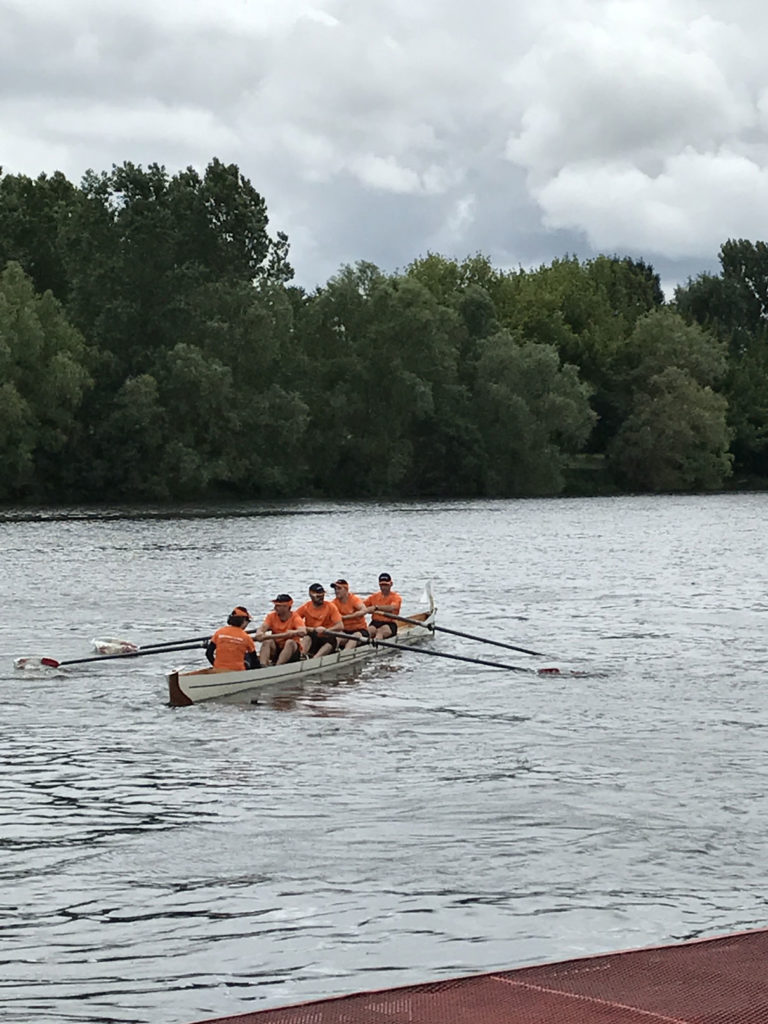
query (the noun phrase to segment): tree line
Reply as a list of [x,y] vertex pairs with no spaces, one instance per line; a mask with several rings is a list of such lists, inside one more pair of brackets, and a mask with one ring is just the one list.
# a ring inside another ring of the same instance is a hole
[[0,501],[44,503],[293,497],[376,498],[502,496],[712,490],[732,482],[761,486],[768,477],[768,249],[764,243],[729,239],[720,250],[721,272],[692,279],[666,303],[658,276],[645,261],[616,256],[566,257],[534,270],[499,270],[483,254],[457,260],[429,252],[394,274],[365,262],[345,267],[313,293],[293,285],[286,234],[270,234],[265,200],[235,166],[213,159],[204,173],[122,164],[73,184],[62,174],[0,177]]

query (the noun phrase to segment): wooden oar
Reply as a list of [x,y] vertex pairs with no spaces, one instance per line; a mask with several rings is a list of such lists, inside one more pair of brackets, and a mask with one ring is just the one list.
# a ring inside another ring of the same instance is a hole
[[132,652],[108,655],[100,655],[84,658],[59,661],[53,658],[43,657],[39,660],[41,665],[55,668],[93,662],[130,658],[198,649],[203,641],[195,643],[160,647]]
[[485,643],[527,654],[537,656],[544,656],[541,652],[537,652],[529,649],[494,640],[489,638],[458,631],[453,629],[432,624],[426,624],[418,620],[390,613],[388,617],[407,623],[418,625],[431,631],[440,631],[460,637]]
[[[381,646],[395,649],[399,651],[408,651],[438,657],[519,672],[543,674],[559,674],[559,669],[547,669],[537,670],[481,659],[435,651],[414,646],[410,644],[401,644],[379,639],[369,640],[362,640],[354,634],[348,634],[341,632],[334,632],[333,635],[346,639],[354,639],[361,645]],[[418,624],[423,626],[423,622]]]

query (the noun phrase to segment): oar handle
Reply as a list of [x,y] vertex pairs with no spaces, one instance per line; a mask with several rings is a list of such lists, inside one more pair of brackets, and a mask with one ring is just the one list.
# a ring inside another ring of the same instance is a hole
[[148,651],[162,648],[187,644],[204,644],[211,638],[213,630],[206,635],[193,638],[187,638],[178,640],[139,645],[139,651]]

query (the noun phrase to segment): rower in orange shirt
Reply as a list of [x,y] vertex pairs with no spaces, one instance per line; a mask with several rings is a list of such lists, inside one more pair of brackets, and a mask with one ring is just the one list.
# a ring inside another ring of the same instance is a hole
[[261,643],[258,660],[263,667],[272,664],[280,665],[300,660],[300,648],[301,638],[307,635],[304,621],[297,611],[291,611],[293,600],[289,594],[281,593],[273,600],[274,610],[267,614],[255,636]]
[[245,606],[236,606],[227,620],[227,625],[216,630],[206,645],[206,656],[211,664],[216,670],[239,671],[258,667],[255,644],[252,637],[245,631],[245,626],[252,620]]
[[[365,606],[361,598],[349,591],[349,583],[343,579],[339,579],[330,585],[336,594],[331,603],[337,607],[342,617],[342,632],[355,635],[360,641],[367,640],[368,636]],[[341,648],[351,648],[357,646],[358,640],[348,639],[339,643]]]
[[297,614],[301,616],[309,634],[301,639],[303,653],[309,657],[319,657],[335,651],[338,640],[332,634],[342,629],[342,619],[340,613],[334,604],[325,601],[325,590],[321,584],[315,583],[309,587],[310,600],[297,609]]
[[393,636],[397,633],[398,625],[397,620],[392,618],[392,615],[398,615],[400,611],[402,600],[401,596],[392,589],[393,582],[390,574],[386,572],[381,572],[378,577],[379,591],[364,599],[364,603],[372,615],[368,628],[370,639],[384,639]]

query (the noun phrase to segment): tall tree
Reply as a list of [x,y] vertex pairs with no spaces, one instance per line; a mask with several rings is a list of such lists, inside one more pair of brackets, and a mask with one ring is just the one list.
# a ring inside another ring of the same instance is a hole
[[[452,476],[446,460],[459,467],[462,430],[456,430],[456,420],[467,397],[457,370],[458,339],[462,332],[456,311],[440,303],[426,287],[410,275],[387,277],[369,263],[345,268],[305,304],[299,328],[306,345],[302,387],[306,403],[315,407],[309,429],[310,463],[316,466],[316,487],[338,487],[340,492],[368,495],[395,495],[409,493],[434,493],[436,487],[450,485]],[[321,406],[311,400],[320,394],[325,398]],[[453,422],[446,432],[442,427]]]
[[621,425],[608,447],[609,464],[618,479],[626,486],[639,489],[668,490],[712,489],[720,486],[731,471],[731,457],[728,451],[731,435],[727,422],[727,400],[712,389],[723,379],[726,368],[726,347],[708,331],[687,322],[673,310],[664,308],[641,317],[614,362],[615,392]]
[[475,397],[477,422],[483,438],[485,491],[494,495],[559,494],[564,484],[564,470],[570,455],[581,451],[594,424],[595,416],[589,404],[590,388],[580,380],[575,366],[562,364],[554,346],[516,339],[510,332],[504,331],[483,343],[479,364]]
[[609,447],[610,464],[621,482],[631,489],[673,492],[718,489],[731,472],[732,457],[728,450],[731,435],[726,422],[727,401],[710,388],[697,383],[689,373],[677,366],[670,366],[649,378],[635,395],[632,410]]
[[733,432],[732,447],[736,472],[768,478],[768,245],[743,239],[726,241],[720,249],[721,275],[703,274],[676,290],[675,299],[676,307],[685,318],[713,331],[728,348],[728,372],[723,387],[729,406],[729,423]]
[[0,270],[10,261],[16,261],[32,279],[36,291],[42,293],[49,289],[59,301],[66,301],[69,291],[69,282],[60,247],[60,228],[72,214],[79,199],[76,187],[59,171],[50,176],[41,173],[35,180],[23,175],[3,175],[0,167]]
[[82,337],[66,320],[60,305],[50,292],[38,296],[31,280],[17,263],[10,262],[0,277],[0,450],[3,472],[0,476],[0,497],[5,499],[53,495],[61,484],[66,469],[61,454],[78,434],[78,413],[84,394],[92,383],[88,368],[88,354]]
[[199,290],[210,286],[273,280],[284,282],[293,274],[287,262],[285,235],[274,241],[268,235],[265,201],[235,167],[213,160],[202,177],[191,168],[170,177],[163,166],[152,164],[146,169],[126,163],[107,173],[86,175],[81,186],[82,200],[62,235],[73,285],[71,308],[78,324],[101,349],[114,355],[117,387],[125,377],[153,370],[153,360],[195,329]]

